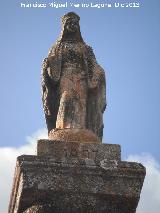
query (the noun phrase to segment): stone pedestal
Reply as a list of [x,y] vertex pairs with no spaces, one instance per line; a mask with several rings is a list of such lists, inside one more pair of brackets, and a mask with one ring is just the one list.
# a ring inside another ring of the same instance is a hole
[[145,169],[141,164],[125,162],[121,161],[120,156],[120,146],[118,145],[88,143],[68,142],[59,142],[47,140],[39,140],[37,148],[37,156],[22,155],[17,158],[17,162],[9,209],[9,213],[91,213],[135,213],[144,179],[145,175]]

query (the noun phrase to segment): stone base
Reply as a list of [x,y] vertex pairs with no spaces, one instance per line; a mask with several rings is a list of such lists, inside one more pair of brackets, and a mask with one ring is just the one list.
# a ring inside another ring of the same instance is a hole
[[74,159],[86,159],[91,160],[95,163],[99,162],[105,159],[106,160],[120,161],[121,157],[121,152],[120,145],[104,144],[87,143],[73,142],[62,142],[45,139],[41,140],[38,140],[37,147],[37,155],[46,156],[50,156],[56,160],[60,159],[60,161]]
[[73,142],[91,143],[99,143],[101,142],[97,136],[91,131],[86,129],[71,129],[68,128],[64,129],[54,129],[49,132],[49,139],[52,140],[58,141]]
[[[47,140],[40,140],[38,143],[38,156],[30,156],[24,155],[17,158],[17,162],[12,193],[9,208],[9,213],[135,213],[138,203],[143,182],[145,175],[145,169],[141,164],[124,162],[120,161],[120,145],[98,144],[93,144],[56,142]],[[51,148],[51,152],[47,152],[48,148]]]

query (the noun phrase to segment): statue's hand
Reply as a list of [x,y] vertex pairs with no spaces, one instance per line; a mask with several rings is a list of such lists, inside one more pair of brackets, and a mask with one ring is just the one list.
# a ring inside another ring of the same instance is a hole
[[99,78],[97,76],[93,76],[89,83],[89,85],[90,89],[94,89],[97,88],[99,82]]
[[99,80],[100,79],[96,76],[94,76],[92,80],[92,84],[94,88],[98,86]]

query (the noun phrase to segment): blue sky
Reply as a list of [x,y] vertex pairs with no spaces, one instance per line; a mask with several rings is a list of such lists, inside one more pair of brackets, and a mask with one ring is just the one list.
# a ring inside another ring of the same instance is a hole
[[[151,153],[160,163],[160,133],[159,129],[160,123],[160,99],[159,95],[160,87],[160,61],[159,57],[160,53],[160,31],[159,27],[160,17],[160,1],[156,0],[139,0],[140,4],[140,8],[103,8],[99,9],[95,8],[61,8],[57,9],[53,8],[20,8],[20,3],[36,3],[34,2],[46,3],[53,2],[48,0],[38,1],[23,1],[17,0],[11,1],[1,1],[0,13],[1,37],[0,41],[1,75],[0,80],[1,102],[0,118],[1,140],[0,147],[19,147],[26,143],[25,138],[45,126],[41,100],[40,83],[41,61],[47,56],[48,50],[56,40],[61,30],[61,26],[60,17],[67,12],[72,11],[76,12],[81,18],[80,22],[82,35],[86,43],[93,47],[97,60],[106,71],[107,87],[107,98],[108,106],[104,115],[104,122],[105,126],[103,142],[107,143],[120,144],[122,148],[123,159],[130,154],[139,154],[143,152]],[[97,1],[77,1],[73,0],[67,2],[95,2],[104,3],[109,2],[113,3],[116,1]],[[123,0],[115,2],[129,2]]]

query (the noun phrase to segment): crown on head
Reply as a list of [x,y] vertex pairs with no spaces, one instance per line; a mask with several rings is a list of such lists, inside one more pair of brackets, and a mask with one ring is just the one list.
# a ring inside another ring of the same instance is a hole
[[80,18],[77,14],[73,12],[70,12],[68,13],[63,16],[62,17],[62,23],[65,23],[67,21],[65,20],[71,19],[75,19],[73,20],[79,21],[80,19]]

